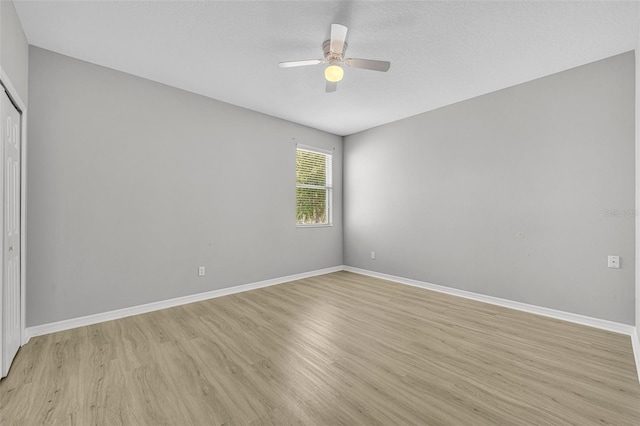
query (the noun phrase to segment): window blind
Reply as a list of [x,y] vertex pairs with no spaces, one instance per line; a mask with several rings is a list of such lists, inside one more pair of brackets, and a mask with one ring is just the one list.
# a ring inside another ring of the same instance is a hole
[[296,152],[296,219],[298,225],[326,225],[331,224],[332,167],[332,155],[329,151],[298,145]]

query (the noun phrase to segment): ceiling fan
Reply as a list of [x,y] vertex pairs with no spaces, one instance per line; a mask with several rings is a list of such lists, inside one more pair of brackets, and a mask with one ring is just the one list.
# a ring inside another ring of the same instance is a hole
[[324,41],[323,45],[324,59],[320,59],[280,62],[279,67],[284,68],[323,64],[330,64],[325,68],[326,92],[335,92],[337,88],[337,83],[343,79],[344,71],[341,65],[356,68],[385,72],[389,70],[390,66],[390,62],[386,61],[352,58],[343,58],[348,44],[346,43],[347,27],[339,24],[331,24],[331,35],[329,40]]

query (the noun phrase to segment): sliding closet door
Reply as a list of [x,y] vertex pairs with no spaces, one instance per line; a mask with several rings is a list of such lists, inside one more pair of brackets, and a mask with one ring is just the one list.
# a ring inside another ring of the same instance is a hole
[[3,224],[2,301],[1,308],[2,358],[0,378],[6,376],[12,361],[20,346],[20,331],[21,305],[20,284],[21,242],[20,227],[21,172],[20,149],[21,145],[20,128],[20,114],[6,93],[2,89],[0,113],[2,126],[2,167],[3,209],[2,208]]

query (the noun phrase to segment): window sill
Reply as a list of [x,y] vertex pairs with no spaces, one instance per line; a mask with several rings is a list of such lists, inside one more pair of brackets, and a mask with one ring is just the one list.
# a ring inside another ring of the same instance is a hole
[[296,227],[299,228],[316,228],[331,227],[334,225],[332,224],[296,224]]

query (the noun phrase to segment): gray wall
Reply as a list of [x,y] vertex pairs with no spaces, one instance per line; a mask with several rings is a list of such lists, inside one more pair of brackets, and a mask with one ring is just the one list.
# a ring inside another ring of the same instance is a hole
[[[28,227],[27,325],[30,326],[333,266],[342,265],[342,138],[37,48],[30,47],[30,87]],[[295,227],[295,142],[334,149],[334,227],[302,229]],[[197,267],[207,266],[206,277],[197,277]]]
[[[636,205],[635,203],[636,211],[636,236],[635,247],[636,251],[635,286],[635,318],[636,332],[640,341],[640,261],[637,260],[640,256],[640,240],[639,236],[640,232],[640,118],[636,112],[635,117],[635,161]],[[640,55],[638,51],[640,47],[640,33],[639,35],[635,52],[635,105],[636,111],[640,111]],[[640,360],[640,354],[636,354],[636,360]],[[640,363],[636,366],[640,367]]]
[[[630,52],[346,137],[344,171],[345,264],[351,266],[627,324],[635,324],[634,311],[634,54]],[[608,254],[621,256],[622,269],[607,269],[607,258]],[[377,260],[370,260],[370,251],[377,251]],[[607,216],[607,211],[615,211],[616,217]]]
[[8,0],[2,0],[0,3],[0,64],[16,89],[23,102],[27,103],[28,61],[28,45],[15,9],[13,2]]

